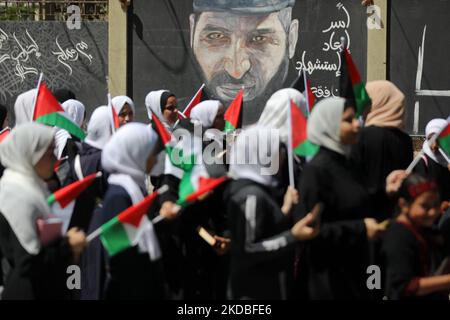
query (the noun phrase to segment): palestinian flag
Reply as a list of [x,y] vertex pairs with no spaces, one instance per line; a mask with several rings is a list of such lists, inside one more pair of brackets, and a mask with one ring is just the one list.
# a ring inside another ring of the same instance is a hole
[[120,126],[118,116],[114,107],[112,103],[112,99],[110,94],[108,94],[108,105],[111,111],[111,118],[112,132],[116,132],[119,128]]
[[100,237],[103,244],[109,255],[109,256],[113,256],[122,251],[138,244],[141,230],[150,222],[147,216],[149,209],[155,199],[160,192],[156,191],[142,200],[142,201],[137,204],[130,207],[101,226],[101,232]]
[[195,164],[196,157],[193,153],[189,154],[185,154],[183,148],[178,148],[175,146],[175,142],[172,136],[159,119],[154,113],[152,119],[155,129],[159,136],[172,164],[177,167],[185,171],[191,170]]
[[293,151],[293,153],[299,156],[308,157],[314,156],[318,152],[319,148],[318,146],[311,143],[307,138],[307,120],[305,116],[298,106],[296,105],[294,101],[291,101],[290,112],[289,116],[291,132],[291,144]]
[[315,104],[315,97],[311,89],[310,83],[309,82],[306,76],[305,70],[303,69],[300,73],[296,80],[295,80],[291,86],[291,88],[295,89],[302,93],[305,97],[307,102],[307,107],[310,114]]
[[242,111],[244,91],[245,90],[241,89],[235,98],[231,103],[224,116],[225,120],[225,130],[224,128],[225,133],[228,133],[240,128],[241,127],[242,119]]
[[182,206],[186,206],[200,199],[204,196],[209,192],[212,191],[221,184],[226,181],[227,177],[212,178],[207,174],[206,170],[203,165],[197,165],[190,171],[184,174],[180,183],[179,190],[179,199],[176,203]]
[[448,155],[450,155],[450,118],[448,119],[447,120],[447,125],[439,135],[437,139],[437,141],[441,149]]
[[356,118],[364,114],[365,109],[371,105],[371,100],[365,88],[365,83],[362,81],[359,73],[347,48],[345,48],[341,54],[341,61],[340,92],[340,96],[345,98],[349,100],[356,108]]
[[0,131],[0,143],[10,134],[11,130],[9,127],[6,127],[6,128]]
[[64,208],[74,200],[85,190],[93,183],[96,178],[101,176],[103,174],[100,172],[98,172],[85,177],[84,179],[75,182],[67,186],[60,189],[51,195],[47,199],[47,203],[52,206],[55,202],[59,203],[60,207]]
[[189,118],[192,110],[195,106],[204,101],[209,100],[209,96],[206,92],[206,88],[204,83],[199,90],[197,92],[193,98],[189,103],[182,113],[182,116],[184,116],[184,118]]
[[47,87],[44,82],[41,82],[39,86],[38,93],[34,110],[33,117],[33,121],[47,125],[51,126],[55,126],[64,129],[74,136],[78,137],[79,139],[84,140],[86,135],[80,127],[71,120],[69,116],[64,110],[60,104],[56,99],[51,92]]

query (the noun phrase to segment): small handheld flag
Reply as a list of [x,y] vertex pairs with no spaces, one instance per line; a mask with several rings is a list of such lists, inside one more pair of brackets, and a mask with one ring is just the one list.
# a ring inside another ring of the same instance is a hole
[[360,75],[347,48],[344,48],[341,53],[341,58],[342,64],[341,68],[340,85],[340,96],[345,98],[351,102],[355,106],[356,110],[356,117],[362,116],[367,107],[371,107],[370,106],[372,102],[365,88],[365,83],[361,79]]
[[202,85],[195,95],[186,107],[182,113],[183,118],[189,118],[191,112],[194,107],[203,101],[205,101],[209,99],[209,97],[206,91],[206,87],[204,83]]
[[104,224],[100,228],[96,230],[87,237],[87,241],[90,242],[99,235],[106,250],[111,257],[121,252],[126,249],[138,244],[141,233],[140,231],[146,227],[146,224],[151,223],[147,216],[148,210],[157,196],[167,191],[168,187],[165,185],[148,196],[144,198],[141,202],[128,208],[121,213]]
[[442,130],[437,139],[437,141],[440,147],[446,155],[450,156],[450,116],[447,120],[447,126]]
[[86,137],[86,135],[81,128],[70,119],[70,117],[64,110],[60,104],[56,99],[43,81],[39,85],[33,116],[33,121],[47,125],[51,126],[55,126],[66,130],[66,131],[82,140]]
[[[164,126],[158,117],[154,113],[152,116],[152,120],[155,126],[155,128],[160,138],[168,156],[172,164],[177,167],[185,171],[189,171],[195,164],[195,154],[188,155],[184,155],[182,149],[176,148],[175,149],[174,144],[172,141],[172,136],[169,132]],[[175,153],[179,156],[175,159]]]
[[306,74],[305,69],[304,69],[300,71],[299,75],[293,83],[292,82],[291,88],[295,89],[302,93],[305,97],[307,102],[307,108],[309,113],[311,113],[315,103],[315,97],[313,93],[309,82],[306,76]]
[[244,89],[241,89],[234,99],[231,103],[224,116],[225,120],[225,130],[224,128],[225,133],[228,133],[240,128],[242,124],[242,109],[243,103]]
[[181,206],[186,206],[200,199],[216,188],[227,180],[227,177],[225,176],[217,178],[212,178],[199,175],[194,169],[190,172],[185,174],[182,179],[180,183],[179,192],[179,199],[176,203]]
[[98,172],[87,176],[81,180],[75,182],[67,186],[60,189],[51,195],[47,199],[47,204],[51,205],[56,202],[60,203],[61,208],[64,208],[70,203],[74,200],[85,190],[93,183],[96,178],[101,177],[102,173]]

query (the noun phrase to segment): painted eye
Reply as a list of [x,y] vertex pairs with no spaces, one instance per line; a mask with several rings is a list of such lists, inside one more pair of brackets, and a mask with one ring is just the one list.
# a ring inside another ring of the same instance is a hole
[[264,36],[255,36],[252,38],[252,42],[256,43],[260,43],[265,41],[267,38]]
[[225,37],[222,33],[216,32],[212,33],[211,33],[207,35],[207,38],[211,40],[219,40],[224,38]]

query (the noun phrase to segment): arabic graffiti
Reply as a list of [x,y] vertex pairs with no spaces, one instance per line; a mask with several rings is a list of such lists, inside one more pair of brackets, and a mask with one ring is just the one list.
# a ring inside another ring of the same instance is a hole
[[57,52],[53,51],[51,53],[57,56],[58,61],[68,69],[70,75],[72,75],[72,69],[71,65],[66,62],[74,62],[78,60],[80,53],[87,58],[90,65],[92,62],[92,55],[84,52],[84,51],[90,48],[83,40],[75,45],[75,49],[66,48],[65,51],[58,42],[58,38],[57,36],[56,41],[57,48],[60,50]]
[[[315,51],[311,53],[305,50],[301,53],[301,59],[296,62],[296,68],[300,73],[303,69],[310,76],[316,73],[332,73],[334,78],[339,78],[341,73],[341,58],[340,54],[341,42],[341,38],[345,39],[346,46],[350,51],[351,43],[351,39],[349,31],[351,24],[351,18],[348,10],[344,4],[340,2],[335,7],[338,14],[337,18],[325,24],[325,25],[319,34],[326,37],[318,41],[321,43],[320,52]],[[339,95],[338,89],[335,89],[332,84],[312,87],[312,90],[317,99]]]
[[80,30],[66,30],[64,22],[53,22],[49,23],[5,21],[0,23],[0,75],[0,102],[12,105],[15,98],[18,94],[35,87],[39,73],[44,72],[50,87],[65,87],[78,92],[82,87],[91,88],[100,84],[106,88],[105,80],[107,71],[107,24],[84,24]]

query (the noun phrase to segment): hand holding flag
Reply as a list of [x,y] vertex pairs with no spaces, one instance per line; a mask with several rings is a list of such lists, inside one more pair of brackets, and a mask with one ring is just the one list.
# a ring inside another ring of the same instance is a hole
[[98,229],[93,232],[87,237],[87,241],[89,242],[99,236],[105,248],[110,256],[113,256],[130,247],[137,245],[143,230],[147,227],[147,224],[151,223],[147,217],[148,210],[157,196],[167,191],[168,187],[165,185],[157,190],[137,204],[130,207],[104,224]]

